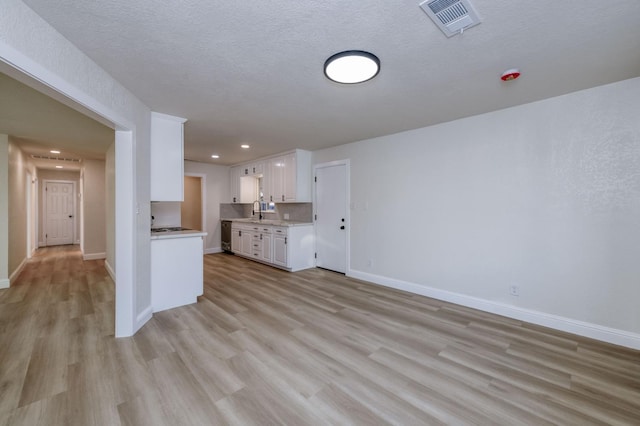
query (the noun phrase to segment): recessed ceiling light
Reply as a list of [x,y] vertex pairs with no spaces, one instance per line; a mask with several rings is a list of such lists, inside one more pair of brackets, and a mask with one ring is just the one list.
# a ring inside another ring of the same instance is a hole
[[247,144],[243,144],[242,146],[241,144],[241,148],[245,149],[249,149],[250,147],[251,146]]
[[378,74],[380,67],[380,61],[376,56],[368,52],[353,50],[345,51],[335,54],[328,58],[324,65],[324,71],[326,76],[331,80],[339,83],[348,84],[352,84],[364,82],[373,78]]
[[56,154],[60,154],[61,152],[58,150],[51,150],[50,153]]
[[56,165],[55,168],[60,169],[64,168],[62,167],[64,166]]
[[215,154],[210,156],[212,157],[210,158],[216,159],[220,158],[220,156]]

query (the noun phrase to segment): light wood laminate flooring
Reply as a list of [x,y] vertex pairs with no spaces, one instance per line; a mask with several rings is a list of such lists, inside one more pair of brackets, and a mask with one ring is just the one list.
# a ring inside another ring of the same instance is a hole
[[415,295],[376,286],[317,268],[292,274],[226,254],[205,255],[205,293],[196,304],[158,313],[132,338],[114,339],[114,286],[100,261],[83,261],[76,246],[40,249],[11,289],[0,290],[0,425],[305,425],[328,424],[407,425],[430,424],[543,425],[640,424],[640,352],[622,348]]

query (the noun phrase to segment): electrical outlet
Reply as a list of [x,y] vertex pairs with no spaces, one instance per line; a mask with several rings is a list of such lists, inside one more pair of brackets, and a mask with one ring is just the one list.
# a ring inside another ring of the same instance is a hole
[[520,291],[519,286],[515,285],[511,285],[510,288],[510,294],[513,296],[518,296],[520,295]]
[[370,267],[374,266],[373,265],[373,260],[371,259],[370,258],[367,262],[367,266]]
[[284,213],[284,220],[289,220],[290,217],[288,213]]

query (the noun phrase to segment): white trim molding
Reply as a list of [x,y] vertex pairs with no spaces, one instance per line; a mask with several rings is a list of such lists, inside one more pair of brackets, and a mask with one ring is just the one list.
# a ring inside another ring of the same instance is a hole
[[11,282],[14,282],[16,278],[17,279],[24,268],[26,264],[28,259],[25,257],[20,264],[9,277],[8,282],[8,286],[6,287],[9,287]]
[[6,289],[10,287],[10,280],[8,279],[0,279],[0,289]]
[[221,253],[222,251],[223,250],[219,247],[214,247],[212,248],[208,248],[204,250],[204,253],[205,255],[210,254]]
[[137,315],[136,320],[135,331],[139,330],[144,324],[152,318],[153,310],[152,306],[151,305],[146,308],[139,314]]
[[105,259],[106,257],[106,253],[104,252],[100,253],[95,253],[83,254],[83,260],[87,261],[88,260],[94,260]]
[[634,349],[640,350],[640,334],[608,327],[547,313],[518,307],[462,294],[439,289],[378,275],[355,270],[347,270],[347,276],[357,279],[392,288],[464,306],[526,322],[547,327],[585,337]]
[[115,284],[116,278],[115,272],[109,262],[105,260],[104,265],[107,272],[111,278],[114,282]]

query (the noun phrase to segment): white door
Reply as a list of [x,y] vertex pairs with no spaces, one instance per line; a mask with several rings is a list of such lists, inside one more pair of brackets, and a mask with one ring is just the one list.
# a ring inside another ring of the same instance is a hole
[[45,234],[45,241],[47,246],[55,245],[72,244],[73,240],[74,212],[74,184],[71,182],[46,182],[45,188],[46,198],[46,208],[45,217],[46,223]]
[[348,196],[347,163],[339,162],[315,167],[316,227],[316,266],[342,273],[346,273],[347,257],[347,241],[349,229],[348,216]]

